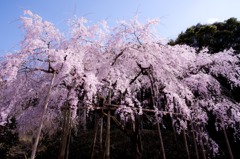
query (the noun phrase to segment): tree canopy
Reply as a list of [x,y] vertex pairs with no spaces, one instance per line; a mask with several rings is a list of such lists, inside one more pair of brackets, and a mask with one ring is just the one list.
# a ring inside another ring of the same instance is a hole
[[[21,48],[18,52],[7,55],[1,60],[0,67],[0,124],[4,125],[9,117],[13,116],[16,118],[19,135],[35,134],[40,122],[44,105],[49,104],[43,116],[43,133],[48,134],[55,133],[63,119],[62,111],[67,104],[71,109],[71,119],[73,123],[83,119],[76,113],[86,108],[90,111],[96,110],[99,105],[99,96],[106,102],[119,105],[114,115],[123,123],[136,121],[139,116],[143,115],[144,109],[151,109],[155,114],[154,121],[163,124],[162,120],[166,114],[170,115],[178,132],[185,130],[193,123],[200,128],[198,135],[204,138],[213,153],[217,153],[217,144],[209,135],[206,126],[209,122],[210,114],[215,117],[215,129],[232,128],[236,136],[240,128],[236,126],[240,121],[240,105],[238,100],[231,96],[231,89],[240,86],[240,67],[239,63],[240,55],[234,53],[233,49],[222,51],[217,54],[210,55],[206,49],[199,52],[186,45],[179,45],[173,46],[159,44],[154,36],[151,28],[159,21],[155,20],[148,20],[145,24],[141,24],[136,17],[130,21],[120,21],[115,27],[110,28],[105,21],[91,26],[85,18],[76,18],[69,21],[70,33],[66,36],[60,32],[52,23],[45,21],[39,16],[29,11],[25,11],[25,15],[21,18],[25,32],[25,37],[21,44]],[[187,39],[191,45],[201,48],[199,42],[195,36],[196,29],[198,34],[204,34],[208,40],[213,31],[217,33],[222,34],[217,28],[221,26],[226,29],[225,23],[216,23],[211,26],[196,26],[187,30]],[[228,27],[238,30],[236,18],[226,21]],[[225,79],[230,87],[226,89],[222,84],[221,79]],[[186,34],[182,34],[177,41],[184,38]],[[222,37],[218,41],[223,42]]]
[[195,48],[199,51],[205,48],[206,47],[208,48],[210,53],[215,53],[232,48],[236,51],[239,52],[240,48],[240,21],[239,21],[235,18],[229,18],[229,19],[223,22],[216,22],[212,24],[198,24],[187,29],[186,31],[179,34],[176,40],[172,40],[168,43],[171,45],[181,44],[185,44]]

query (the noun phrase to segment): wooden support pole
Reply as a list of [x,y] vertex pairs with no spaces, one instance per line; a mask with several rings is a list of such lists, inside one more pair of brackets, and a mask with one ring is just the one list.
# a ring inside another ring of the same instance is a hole
[[59,154],[58,159],[67,159],[68,155],[68,150],[70,139],[71,133],[70,135],[71,131],[71,114],[69,106],[67,110],[64,110],[64,126],[62,134],[61,143],[60,150]]
[[93,144],[92,149],[91,155],[91,159],[95,158],[94,157],[95,148],[96,142],[98,131],[99,118],[98,120],[97,118],[97,122],[94,124],[96,124],[95,127],[95,132]]
[[166,159],[165,151],[164,147],[163,140],[161,132],[161,129],[159,123],[157,123],[158,137],[159,135],[160,143],[160,151],[162,152],[163,158],[164,159]]
[[198,146],[197,145],[195,131],[193,126],[191,123],[191,130],[194,143],[194,147],[196,155],[196,159],[199,159]]
[[134,158],[137,159],[141,159],[142,157],[142,152],[143,150],[141,136],[141,116],[140,116],[137,114],[135,114],[135,121],[133,121],[133,125],[135,125],[135,127],[132,131],[133,135],[132,133],[131,139],[134,145]]
[[70,124],[68,136],[67,144],[66,151],[66,156],[65,154],[66,158],[64,159],[68,159],[69,154],[69,150],[71,139],[71,132],[72,128],[71,130],[72,124],[72,120],[70,120]]
[[224,136],[227,146],[229,154],[230,159],[234,159],[233,155],[230,144],[228,138],[226,130],[224,125],[222,123],[222,127],[224,135]]
[[[107,118],[107,122],[106,135],[106,139],[105,146],[106,144],[105,151],[105,159],[110,159],[110,130],[111,122],[110,124],[111,118],[110,109],[108,109]],[[109,89],[108,100],[108,104],[111,104],[111,89]]]
[[179,147],[177,138],[176,133],[175,127],[174,126],[173,119],[170,119],[173,121],[171,123],[173,131],[174,139],[176,144],[177,156],[179,156]]
[[203,159],[207,159],[206,156],[206,154],[203,142],[201,132],[200,134],[200,130],[198,126],[197,125],[197,130],[200,137],[199,140],[202,151]]
[[105,159],[110,159],[110,111],[109,109],[107,116],[107,125],[106,136],[106,140],[105,155]]
[[99,140],[99,150],[100,148],[99,153],[99,158],[102,159],[103,159],[103,145],[102,141],[103,141],[102,137],[103,129],[103,119],[101,116],[100,121],[100,127]]
[[183,129],[183,134],[185,146],[186,151],[187,155],[187,158],[190,159],[190,155],[189,151],[188,146],[186,135],[186,131],[184,130]]

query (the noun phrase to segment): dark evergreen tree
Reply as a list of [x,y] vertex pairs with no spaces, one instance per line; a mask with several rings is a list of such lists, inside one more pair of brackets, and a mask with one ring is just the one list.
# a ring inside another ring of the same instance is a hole
[[206,25],[198,24],[189,28],[184,32],[180,33],[176,40],[171,40],[169,41],[169,45],[184,44],[194,47],[199,51],[206,47],[209,49],[209,53],[214,53],[222,51],[226,49],[228,49],[233,48],[236,52],[240,52],[240,21],[239,21],[235,18],[231,18],[223,22],[218,22],[211,24]]
[[12,118],[8,118],[7,122],[4,126],[0,125],[0,158],[9,158],[9,151],[11,147],[17,145],[18,143],[18,134],[16,130],[16,120],[13,116]]

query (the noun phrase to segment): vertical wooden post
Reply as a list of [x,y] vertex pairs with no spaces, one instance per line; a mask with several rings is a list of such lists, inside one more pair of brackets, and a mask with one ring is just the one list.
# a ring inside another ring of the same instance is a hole
[[191,123],[191,127],[192,135],[194,143],[194,147],[196,155],[196,159],[199,159],[198,147],[197,146],[196,140],[195,131],[193,126]]
[[[154,80],[153,76],[151,72],[151,70],[148,70],[147,74],[151,84],[151,98],[153,106],[155,106],[156,102],[155,104],[155,97],[154,84]],[[166,159],[165,151],[164,147],[163,142],[161,131],[161,129],[158,121],[157,124],[157,128],[158,134],[160,141],[160,146],[161,144],[160,148],[160,152],[161,150],[163,154],[163,159]]]
[[[71,136],[72,118],[72,113],[71,104],[70,106],[68,99],[65,104],[61,109],[63,109],[63,112],[64,110],[66,114],[65,121],[66,119],[65,125],[63,131],[63,137],[62,135],[60,150],[58,158],[61,159],[68,159],[69,151],[70,142]],[[70,93],[76,85],[76,81],[74,79],[74,86],[71,86],[68,90],[67,98],[69,98],[70,94]]]
[[[110,115],[110,111],[108,108],[107,121],[107,125],[106,136],[106,140],[105,155],[105,159],[110,159],[110,123],[111,125],[110,121],[111,119],[110,117],[111,113]],[[111,88],[109,88],[108,100],[108,104],[111,104]]]
[[176,131],[174,125],[173,120],[171,117],[172,122],[171,123],[173,131],[174,139],[176,144],[177,156],[181,155],[179,153],[178,139],[177,141]]
[[44,116],[46,112],[48,105],[50,97],[50,93],[54,82],[56,73],[54,71],[53,73],[50,85],[48,91],[46,100],[44,106],[43,111],[41,115],[40,124],[38,129],[37,134],[32,150],[31,157],[30,159],[34,159],[36,154],[38,143],[40,138],[41,132],[43,126]]
[[[69,126],[69,132],[68,133],[67,147],[66,147],[66,158],[65,159],[68,159],[68,156],[69,156],[69,147],[70,147],[70,142],[71,142],[71,131],[72,130],[71,127],[72,127],[72,119],[70,121],[69,125],[71,125]],[[70,117],[71,118],[71,117]]]
[[86,124],[87,126],[87,110],[85,109],[84,108],[83,113],[82,123],[83,125],[83,130],[85,133],[87,129]]
[[135,125],[135,128],[133,128],[132,133],[131,139],[134,145],[134,158],[137,159],[141,159],[142,157],[142,152],[143,150],[141,136],[141,116],[137,114],[135,114],[135,121],[132,122],[136,124],[132,124]]
[[100,121],[100,127],[99,140],[99,149],[100,147],[99,154],[100,152],[99,157],[101,159],[103,159],[103,147],[102,143],[103,145],[102,140],[103,124],[103,119],[101,116]]
[[107,119],[107,123],[106,138],[106,144],[105,155],[105,159],[110,159],[110,110],[108,110]]
[[228,150],[230,159],[234,159],[231,148],[228,138],[226,130],[224,125],[222,122],[222,127],[224,135],[225,140],[227,145]]
[[70,135],[71,131],[71,111],[69,105],[68,105],[63,108],[64,114],[64,123],[63,134],[62,134],[60,150],[59,154],[58,159],[67,159],[68,155],[68,150],[70,139],[71,133]]
[[94,155],[95,147],[97,137],[98,131],[99,118],[98,120],[97,118],[97,122],[94,124],[96,124],[95,127],[95,132],[93,144],[92,148],[91,159],[93,159]]
[[187,158],[190,159],[190,156],[188,146],[186,135],[186,131],[184,130],[183,129],[183,134],[185,146],[187,154]]
[[157,126],[158,134],[160,141],[160,146],[161,144],[160,150],[162,151],[163,155],[163,159],[166,159],[165,151],[162,137],[161,130],[159,123],[157,121]]
[[199,140],[202,151],[203,159],[207,159],[206,156],[205,148],[204,147],[203,143],[202,138],[199,127],[197,125],[197,130],[200,137]]

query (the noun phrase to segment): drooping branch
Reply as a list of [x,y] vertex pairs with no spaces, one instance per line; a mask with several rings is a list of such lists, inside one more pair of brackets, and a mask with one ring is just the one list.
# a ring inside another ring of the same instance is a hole
[[136,81],[136,80],[141,74],[144,75],[148,75],[148,70],[149,70],[151,66],[147,67],[142,67],[140,63],[136,62],[138,67],[140,68],[140,70],[138,74],[131,80],[129,84],[131,85],[132,83]]
[[114,59],[112,64],[110,65],[112,66],[116,63],[117,59],[127,50],[127,47],[125,47],[125,48],[121,50],[121,51]]
[[130,82],[129,84],[131,85],[131,84],[135,82],[135,80],[142,74],[141,70]]

